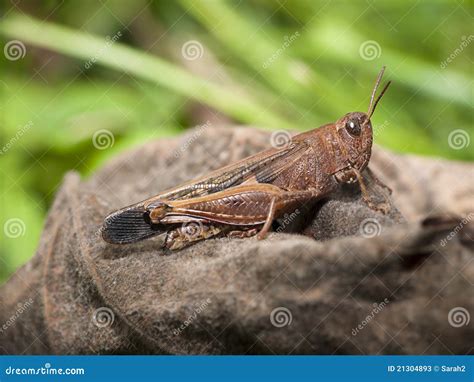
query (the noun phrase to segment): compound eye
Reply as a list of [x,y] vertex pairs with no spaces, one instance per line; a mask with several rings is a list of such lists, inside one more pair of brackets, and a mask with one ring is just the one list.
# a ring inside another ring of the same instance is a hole
[[345,125],[345,127],[349,134],[353,136],[360,136],[361,132],[361,128],[358,120],[348,120]]

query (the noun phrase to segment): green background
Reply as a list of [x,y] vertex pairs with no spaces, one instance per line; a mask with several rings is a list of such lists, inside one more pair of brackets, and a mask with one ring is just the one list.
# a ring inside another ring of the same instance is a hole
[[[306,130],[333,121],[349,111],[365,111],[376,74],[383,65],[387,65],[386,77],[394,82],[373,117],[376,143],[397,151],[468,161],[474,160],[473,145],[469,143],[473,132],[472,95],[472,2],[462,1],[251,1],[101,1],[74,2],[49,1],[37,2],[12,2],[1,10],[0,40],[3,53],[0,58],[1,114],[1,152],[0,159],[2,205],[0,220],[3,226],[0,253],[0,283],[31,257],[35,251],[47,211],[66,170],[76,170],[86,177],[109,158],[128,148],[150,140],[179,134],[193,126],[208,122],[250,124],[263,128]],[[94,146],[94,134],[104,129],[111,133],[114,143],[101,151]],[[17,40],[25,47],[18,57],[6,49]],[[455,143],[449,133],[460,134],[461,143]]]

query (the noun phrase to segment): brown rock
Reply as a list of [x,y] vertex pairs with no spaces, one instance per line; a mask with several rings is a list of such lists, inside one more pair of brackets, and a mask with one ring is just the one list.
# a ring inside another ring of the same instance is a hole
[[[468,339],[474,337],[474,296],[472,289],[474,274],[472,235],[473,202],[472,165],[395,154],[376,148],[371,163],[372,170],[393,189],[394,204],[388,216],[372,211],[361,201],[357,187],[344,187],[329,200],[299,211],[294,218],[279,219],[283,232],[272,233],[266,240],[221,238],[208,240],[167,256],[162,256],[159,237],[128,246],[112,246],[100,240],[100,228],[103,217],[112,210],[140,200],[269,146],[269,133],[247,128],[209,128],[191,131],[181,138],[156,141],[117,157],[86,182],[73,173],[67,175],[52,207],[36,256],[15,274],[0,290],[0,353],[30,353],[82,354],[87,353],[133,353],[234,354],[238,353],[317,354],[462,354],[474,352]],[[388,196],[382,188],[372,184],[374,195]]]

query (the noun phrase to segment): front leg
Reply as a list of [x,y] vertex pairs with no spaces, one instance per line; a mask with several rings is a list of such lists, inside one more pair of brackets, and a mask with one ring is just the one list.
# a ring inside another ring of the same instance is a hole
[[369,176],[374,180],[376,184],[385,189],[389,192],[390,196],[392,193],[392,189],[380,180],[376,175],[370,168],[371,167],[366,167],[366,170]]
[[[361,192],[362,198],[369,208],[376,211],[386,214],[390,211],[390,204],[385,196],[384,197],[385,201],[377,204],[372,201],[369,193],[368,188],[362,175],[357,169],[353,168],[349,168],[336,173],[335,176],[336,180],[340,183],[345,183],[349,184],[353,183],[358,182]],[[377,183],[376,177],[374,175],[373,179]],[[374,173],[369,172],[369,175]],[[388,188],[387,186],[384,187]]]

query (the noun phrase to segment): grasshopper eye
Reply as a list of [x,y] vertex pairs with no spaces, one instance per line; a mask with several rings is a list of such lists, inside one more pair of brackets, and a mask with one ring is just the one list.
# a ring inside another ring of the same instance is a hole
[[355,136],[360,136],[361,130],[361,128],[358,120],[348,120],[345,125],[345,129],[347,130],[350,135]]

